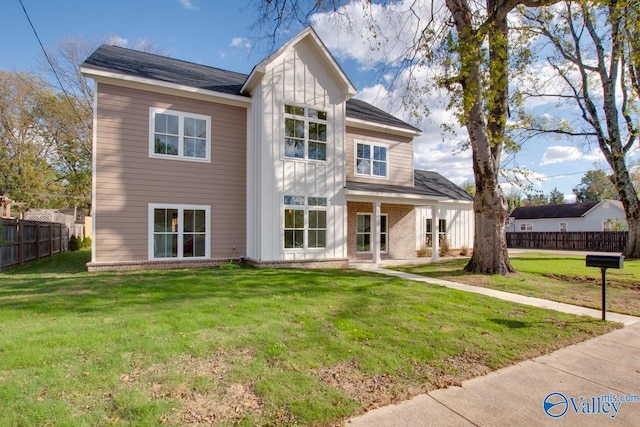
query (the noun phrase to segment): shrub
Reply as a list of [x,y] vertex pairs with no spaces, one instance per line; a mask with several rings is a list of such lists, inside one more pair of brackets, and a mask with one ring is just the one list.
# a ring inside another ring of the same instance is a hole
[[77,239],[75,235],[72,235],[69,239],[69,241],[68,246],[70,251],[76,251],[80,249],[80,243],[78,239]]
[[83,248],[90,248],[92,243],[92,239],[89,237],[85,237],[81,240],[80,247]]
[[420,249],[417,252],[417,256],[420,257],[430,257],[432,253],[431,250],[431,248],[429,248],[425,245],[422,245]]
[[439,254],[441,257],[448,256],[450,253],[450,249],[449,244],[447,239],[443,239],[440,241]]
[[468,256],[469,254],[469,250],[468,246],[465,245],[461,247],[460,254],[462,256]]

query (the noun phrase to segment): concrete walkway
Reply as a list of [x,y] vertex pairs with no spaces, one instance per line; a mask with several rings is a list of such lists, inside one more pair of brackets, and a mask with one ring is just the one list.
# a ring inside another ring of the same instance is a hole
[[[401,403],[380,408],[346,422],[347,426],[359,427],[434,426],[552,426],[601,426],[605,425],[628,426],[640,426],[640,318],[607,313],[607,319],[624,323],[624,328],[557,351],[551,354],[527,361],[463,382],[462,386],[436,390]],[[357,263],[352,267],[382,274],[446,286],[456,289],[483,294],[511,301],[576,314],[601,318],[600,311],[430,278],[392,271],[366,263]],[[547,413],[542,404],[547,401]],[[632,401],[620,402],[624,398]]]

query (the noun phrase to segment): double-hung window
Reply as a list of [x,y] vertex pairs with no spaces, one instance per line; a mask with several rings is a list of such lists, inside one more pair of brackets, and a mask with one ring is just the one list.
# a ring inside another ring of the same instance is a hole
[[326,247],[327,227],[327,198],[323,197],[308,197],[300,196],[284,195],[284,249],[314,249]]
[[[366,253],[371,252],[372,232],[372,214],[357,214],[356,244],[357,248],[357,252]],[[379,232],[380,238],[380,252],[385,253],[387,252],[388,233],[388,218],[387,214],[381,214],[380,219],[380,228]]]
[[356,141],[356,163],[355,174],[358,175],[387,178],[388,162],[388,148],[386,145],[364,142],[360,141]]
[[150,108],[150,156],[155,157],[197,161],[210,161],[211,151],[211,120],[209,116],[155,108]]
[[290,158],[307,159],[311,160],[326,161],[327,157],[327,113],[323,111],[311,108],[289,105],[285,105],[285,127],[284,156]]
[[210,206],[203,206],[149,204],[149,259],[194,258],[208,258],[210,243]]

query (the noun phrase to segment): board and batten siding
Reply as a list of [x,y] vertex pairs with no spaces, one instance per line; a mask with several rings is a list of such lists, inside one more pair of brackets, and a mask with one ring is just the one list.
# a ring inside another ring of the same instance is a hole
[[[249,194],[247,200],[248,211],[247,232],[249,258],[258,261],[300,261],[323,260],[346,258],[346,201],[344,195],[344,159],[345,93],[336,83],[335,71],[328,67],[309,40],[304,39],[268,63],[263,80],[251,91],[253,101],[249,116],[251,126],[247,161],[248,167]],[[284,224],[284,195],[327,197],[328,201],[327,212],[327,246],[323,249],[293,250],[284,248],[283,228]],[[319,161],[284,158],[284,108],[285,104],[310,107],[327,112],[327,161]]]
[[[165,204],[205,205],[211,206],[211,258],[230,258],[234,246],[237,256],[244,255],[246,238],[245,223],[246,177],[246,109],[204,101],[99,83],[97,87],[97,129],[95,179],[96,193],[94,203],[96,232],[94,262],[144,261],[148,259],[148,207],[150,203]],[[211,163],[206,163],[149,157],[149,121],[150,107],[211,116]]]
[[[447,224],[447,240],[451,249],[473,248],[474,240],[474,219],[473,203],[469,202],[439,202],[437,205],[438,219],[445,219]],[[432,217],[432,212],[433,206],[429,207],[420,207],[416,216],[417,222],[416,226],[417,232],[416,250],[425,245],[426,229],[426,220]]]
[[[346,166],[347,180],[355,182],[376,183],[387,185],[395,185],[413,187],[414,183],[413,170],[413,147],[412,138],[380,132],[350,127],[346,127]],[[388,175],[386,179],[384,178],[359,176],[355,174],[355,161],[356,155],[355,144],[355,140],[370,143],[376,143],[388,146],[387,171]]]

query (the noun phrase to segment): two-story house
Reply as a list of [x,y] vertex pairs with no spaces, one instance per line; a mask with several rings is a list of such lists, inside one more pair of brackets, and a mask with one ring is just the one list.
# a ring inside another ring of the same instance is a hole
[[[307,28],[259,64],[247,75],[103,44],[83,63],[82,72],[95,81],[93,164],[93,249],[89,269],[163,268],[220,264],[234,257],[256,265],[291,266],[347,266],[350,259],[412,258],[428,235],[448,233],[451,247],[473,246],[472,197],[439,174],[413,169],[413,140],[420,130],[362,101],[353,99],[356,89],[314,31]],[[438,239],[430,239],[436,257]]]

